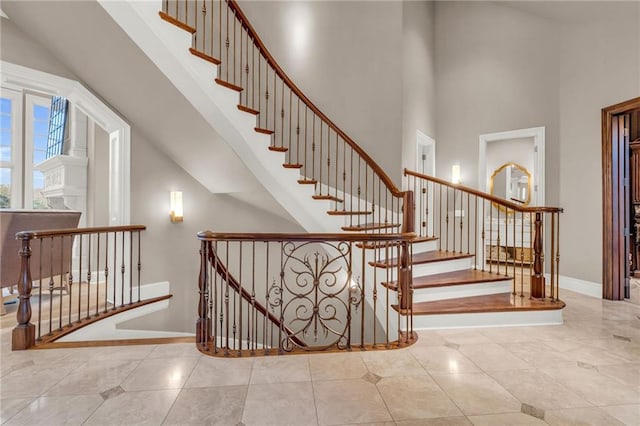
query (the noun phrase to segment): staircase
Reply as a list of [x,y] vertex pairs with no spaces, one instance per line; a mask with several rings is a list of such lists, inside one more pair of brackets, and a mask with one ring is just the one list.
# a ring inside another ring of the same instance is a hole
[[[315,106],[286,75],[268,51],[235,1],[172,1],[162,2],[100,2],[104,8],[224,138],[278,202],[309,232],[353,232],[367,234],[386,234],[416,232],[417,237],[406,252],[362,241],[360,248],[368,253],[368,263],[388,278],[376,283],[392,293],[401,291],[394,308],[401,316],[413,316],[413,328],[432,328],[561,323],[564,304],[558,299],[559,233],[559,208],[526,208],[475,190],[405,170],[407,192],[398,189],[387,175],[362,149]],[[520,258],[509,261],[485,255],[487,248],[495,244],[490,228],[496,215],[506,222],[504,233],[498,229],[497,246],[510,239],[514,250],[520,249]],[[551,254],[545,268],[543,223],[551,223]],[[514,235],[524,233],[525,222],[535,238],[526,243]],[[412,281],[402,276],[402,268],[412,268]],[[535,253],[535,259],[524,261],[523,253]],[[521,218],[521,227],[516,229],[516,216]]]

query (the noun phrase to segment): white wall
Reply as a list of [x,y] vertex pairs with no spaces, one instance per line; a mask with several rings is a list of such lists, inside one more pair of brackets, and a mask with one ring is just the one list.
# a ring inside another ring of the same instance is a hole
[[[560,2],[548,3],[436,2],[436,53],[438,173],[445,176],[452,163],[462,164],[464,183],[475,187],[477,178],[478,135],[487,133],[541,126],[546,126],[546,204],[562,206],[566,211],[561,220],[561,274],[597,283],[601,282],[602,209],[600,109],[609,105],[638,96],[640,92],[640,15],[638,2]],[[597,8],[607,11],[606,15],[592,12]]]
[[377,2],[271,1],[243,1],[239,4],[267,47],[284,70],[312,102],[369,154],[399,186],[401,171],[401,153],[403,94],[402,86],[403,24],[403,3],[386,1]]
[[560,200],[565,212],[561,220],[561,274],[600,283],[602,275],[602,187],[601,108],[640,96],[640,2],[612,3],[610,7],[619,11],[612,21],[597,21],[580,25],[564,25],[561,30],[559,103],[560,109],[560,125],[559,129],[561,166],[559,172]]
[[403,103],[402,108],[402,168],[408,168],[414,170],[416,166],[416,130],[420,130],[424,134],[432,138],[436,137],[435,70],[435,4],[431,1],[403,1],[402,6],[402,29],[403,33],[402,44],[403,61],[402,66],[403,75],[402,88]]

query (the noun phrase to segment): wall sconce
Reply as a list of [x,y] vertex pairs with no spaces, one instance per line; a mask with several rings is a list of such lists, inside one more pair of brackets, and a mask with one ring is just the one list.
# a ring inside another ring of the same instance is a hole
[[183,222],[183,199],[181,191],[172,191],[170,194],[170,214],[171,222],[174,223]]
[[459,164],[453,164],[451,170],[451,180],[453,184],[460,184],[461,180],[461,168]]

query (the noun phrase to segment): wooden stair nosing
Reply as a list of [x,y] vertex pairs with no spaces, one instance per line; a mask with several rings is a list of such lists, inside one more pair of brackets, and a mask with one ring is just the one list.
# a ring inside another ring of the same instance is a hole
[[222,86],[238,92],[242,92],[244,89],[241,87],[234,84],[218,78],[216,78],[215,81],[218,84]]
[[[473,257],[475,255],[463,253],[450,252],[439,250],[431,251],[413,254],[412,259],[412,264],[415,265],[461,259]],[[382,268],[393,268],[397,267],[398,258],[392,258],[385,262],[375,261],[368,262],[372,266]]]
[[[563,309],[566,305],[562,300],[554,301],[547,299],[533,299],[526,295],[522,298],[519,294],[514,295],[510,293],[503,293],[490,295],[475,296],[460,298],[414,303],[412,307],[413,315],[463,314],[532,311],[554,310]],[[393,305],[393,309],[397,311],[399,306]]]
[[196,29],[182,22],[168,14],[160,10],[159,15],[160,17],[167,22],[172,24],[183,30],[184,30],[192,34],[196,34]]
[[268,148],[270,151],[279,152],[287,152],[288,150],[288,148],[284,147],[273,146],[269,146]]
[[274,131],[273,130],[265,129],[266,128],[255,127],[254,129],[256,132],[268,135],[273,135]]
[[[378,249],[386,247],[394,247],[402,244],[399,242],[386,242],[384,243],[367,243],[363,245],[362,243],[358,243],[355,245],[359,248],[370,249]],[[424,242],[433,241],[438,240],[438,237],[416,237],[415,239],[411,240],[411,244],[416,244]]]
[[[472,269],[449,272],[417,277],[413,277],[413,289],[416,290],[428,288],[434,288],[451,286],[479,284],[512,280],[513,278],[508,276]],[[382,285],[394,291],[397,289],[397,281],[383,282]]]
[[245,112],[249,113],[253,115],[258,115],[259,113],[259,111],[246,106],[241,104],[238,104],[237,106],[239,110]]
[[350,231],[359,232],[364,231],[385,229],[392,228],[398,228],[402,225],[393,223],[367,223],[360,225],[351,225],[340,228],[345,231]]
[[[309,179],[301,179],[297,181],[300,184],[310,184],[314,185],[317,184],[317,180]],[[315,197],[314,195],[313,197]]]
[[313,195],[312,198],[316,200],[326,200],[333,201],[341,203],[343,202],[343,200],[335,196],[330,195],[326,194],[328,195]]
[[300,169],[304,166],[301,164],[295,164],[286,163],[282,164],[283,167],[289,169]]
[[350,211],[346,210],[342,211],[338,210],[333,210],[331,211],[327,211],[328,216],[329,215],[336,216],[348,216],[367,215],[371,214],[374,212],[368,211]]
[[220,65],[221,63],[222,62],[218,59],[214,57],[200,51],[192,47],[189,50],[191,54],[211,63],[215,65]]

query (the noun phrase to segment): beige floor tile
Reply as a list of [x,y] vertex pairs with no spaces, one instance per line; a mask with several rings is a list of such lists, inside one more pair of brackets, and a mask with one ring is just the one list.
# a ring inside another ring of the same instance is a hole
[[445,417],[461,416],[462,414],[451,400],[429,376],[412,377],[392,377],[384,378],[377,383],[377,387],[385,402],[394,420],[419,419]]
[[564,357],[569,361],[585,363],[592,365],[603,365],[618,364],[626,362],[628,361],[624,358],[616,355],[607,350],[593,347],[584,345],[585,346],[572,350],[563,352],[562,355]]
[[40,396],[70,373],[74,368],[74,366],[50,366],[36,361],[36,365],[31,367],[18,370],[0,378],[0,398],[18,398],[35,397]]
[[428,419],[412,420],[398,421],[396,424],[399,426],[470,426],[471,424],[467,417],[462,416],[458,417],[451,417]]
[[552,369],[542,369],[542,371],[556,381],[564,385],[591,403],[597,406],[620,404],[634,404],[640,402],[640,393],[638,393],[637,387],[623,384],[605,375],[598,372],[596,368],[583,368],[575,367]]
[[414,347],[431,346],[436,346],[445,345],[446,341],[443,336],[436,331],[426,330],[421,330],[417,332],[418,334],[418,339],[414,346]]
[[529,368],[538,368],[576,365],[574,361],[570,361],[559,352],[544,342],[535,340],[530,342],[508,343],[502,343],[501,346],[527,363]]
[[156,345],[137,345],[135,346],[119,346],[103,347],[92,356],[88,362],[106,360],[140,360],[144,359],[155,349]]
[[307,356],[288,356],[283,356],[261,357],[255,359],[250,381],[251,384],[277,383],[310,381],[311,377],[309,369],[309,360]]
[[198,360],[197,358],[175,358],[170,363],[163,359],[142,360],[137,367],[120,386],[126,391],[153,390],[166,389],[179,389],[184,385],[195,366]]
[[607,365],[598,367],[597,370],[601,373],[614,379],[623,384],[637,388],[640,394],[640,363],[627,363],[629,364]]
[[257,425],[317,425],[316,413],[312,387],[310,382],[290,382],[286,383],[264,384],[250,385],[247,393],[242,421],[246,426]]
[[98,395],[77,395],[73,396],[63,396],[41,397],[35,400],[11,419],[6,425],[77,425],[83,422],[103,403],[103,399]]
[[15,415],[32,402],[33,398],[9,398],[7,399],[0,399],[0,424],[3,424]]
[[505,426],[546,425],[547,423],[540,419],[521,413],[508,413],[504,414],[497,414],[477,416],[469,416],[469,419],[474,426]]
[[475,372],[480,372],[480,370],[472,361],[462,354],[456,349],[445,346],[428,347],[410,348],[411,352],[418,361],[429,373],[440,374]]
[[313,382],[315,401],[319,424],[324,425],[331,425],[357,423],[386,422],[392,419],[376,386],[369,382],[360,379],[328,381]]
[[459,345],[478,344],[491,343],[490,339],[484,335],[475,330],[461,329],[457,329],[453,330],[440,330],[436,332],[445,340],[445,343],[451,343]]
[[162,425],[237,425],[241,420],[248,386],[222,386],[224,387],[184,389],[181,391]]
[[99,394],[121,384],[138,365],[141,361],[117,360],[108,361],[90,362],[75,370],[47,391],[46,396],[73,395]]
[[575,408],[549,411],[545,413],[545,421],[552,426],[556,425],[569,426],[585,426],[589,425],[598,426],[615,426],[624,424],[608,414],[607,412],[597,407],[593,407],[589,408]]
[[195,343],[176,343],[174,344],[162,344],[158,345],[148,354],[147,359],[164,358],[173,358],[194,357],[198,358],[204,356],[196,347]]
[[370,372],[382,377],[398,376],[427,375],[427,373],[410,351],[405,349],[401,350],[375,351],[362,353],[362,358]]
[[496,327],[494,328],[490,328],[479,330],[480,333],[495,343],[501,343],[530,342],[532,339],[530,335],[523,330],[523,327]]
[[619,421],[627,425],[640,425],[640,404],[634,404],[630,405],[611,406],[603,407],[598,407],[600,408],[608,413],[610,416],[615,418]]
[[156,425],[161,424],[172,405],[176,399],[180,391],[179,389],[170,389],[168,390],[163,390],[132,392],[125,392],[107,400],[90,416],[84,425]]
[[206,388],[220,386],[245,385],[249,384],[254,359],[250,358],[236,359],[230,359],[215,357],[204,356],[199,359],[197,364],[193,370],[184,386],[186,388],[193,388],[202,387]]
[[484,373],[460,373],[462,374],[438,375],[432,377],[465,415],[475,415],[514,412],[519,412],[522,404],[516,399],[493,379]]
[[368,372],[367,368],[359,352],[340,354],[318,354],[309,357],[309,363],[311,376],[312,380],[322,380],[351,379],[360,378]]
[[530,365],[501,346],[495,343],[488,343],[490,344],[461,345],[459,351],[468,358],[481,369],[488,372],[493,371],[518,370],[530,368]]
[[528,370],[524,371],[511,371],[495,372],[489,373],[495,380],[514,396],[522,402],[544,410],[577,407],[583,407],[590,406],[591,404],[571,390],[557,382],[545,374],[537,370]]

